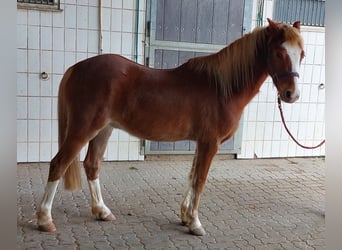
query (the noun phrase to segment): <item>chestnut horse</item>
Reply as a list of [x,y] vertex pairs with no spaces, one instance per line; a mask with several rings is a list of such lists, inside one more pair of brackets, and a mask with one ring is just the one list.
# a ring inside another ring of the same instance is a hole
[[162,141],[191,140],[196,141],[197,147],[191,171],[189,175],[189,185],[181,206],[180,216],[183,223],[189,228],[189,232],[195,235],[204,235],[205,231],[198,217],[199,202],[212,160],[221,144],[232,136],[237,128],[244,108],[258,92],[262,83],[270,75],[281,99],[289,103],[295,102],[299,97],[297,82],[299,76],[298,69],[304,55],[302,38],[300,34],[300,23],[296,22],[292,25],[278,23],[268,19],[269,26],[257,28],[215,54],[191,59],[177,68],[164,70],[148,68],[137,64],[117,55],[101,55],[81,61],[68,69],[62,78],[58,98],[59,146],[59,151],[50,163],[49,175],[43,198],[37,212],[39,230],[52,232],[56,230],[51,214],[53,200],[60,178],[64,176],[65,188],[71,191],[81,187],[78,160],[80,149],[89,142],[88,150],[84,162],[84,166],[90,190],[92,212],[97,218],[107,221],[115,220],[115,216],[105,204],[101,194],[99,178],[100,164],[109,138],[114,128],[122,129],[139,138]]

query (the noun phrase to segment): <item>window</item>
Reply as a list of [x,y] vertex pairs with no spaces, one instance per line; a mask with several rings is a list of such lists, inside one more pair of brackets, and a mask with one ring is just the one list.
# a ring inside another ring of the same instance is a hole
[[60,10],[60,0],[17,0],[17,4],[18,8],[34,9],[43,10]]
[[302,25],[309,26],[313,26],[324,27],[325,11],[325,0],[275,0],[274,9],[274,19],[281,22],[292,23],[300,19]]

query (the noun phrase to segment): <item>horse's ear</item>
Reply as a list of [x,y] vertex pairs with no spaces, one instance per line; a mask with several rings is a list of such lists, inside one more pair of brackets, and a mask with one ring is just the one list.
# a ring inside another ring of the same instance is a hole
[[298,28],[296,29],[300,30],[300,21],[296,21],[295,23],[294,21],[293,27]]
[[269,18],[267,18],[268,24],[269,22],[268,30],[273,31],[274,31],[278,30],[278,26],[276,22],[273,21]]

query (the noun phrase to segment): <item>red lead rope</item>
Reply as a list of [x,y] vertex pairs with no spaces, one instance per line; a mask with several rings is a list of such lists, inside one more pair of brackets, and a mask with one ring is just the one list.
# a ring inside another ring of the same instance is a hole
[[282,108],[281,103],[280,97],[278,95],[278,106],[280,113],[283,124],[286,130],[289,135],[293,140],[296,144],[305,149],[313,149],[317,148],[321,146],[325,143],[325,140],[322,141],[322,142],[315,146],[311,146],[313,147],[303,145],[296,140],[289,130],[286,124],[284,117]]

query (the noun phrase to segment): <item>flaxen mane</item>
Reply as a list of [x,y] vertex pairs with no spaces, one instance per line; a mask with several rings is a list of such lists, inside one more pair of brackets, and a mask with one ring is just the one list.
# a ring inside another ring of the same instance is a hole
[[[235,93],[239,93],[244,88],[252,87],[253,82],[253,69],[258,62],[256,61],[258,53],[267,53],[267,28],[255,28],[251,33],[245,35],[217,53],[207,56],[192,58],[186,63],[189,68],[199,72],[206,72],[213,81],[222,92],[223,95],[228,98]],[[298,31],[290,26],[281,24],[277,27],[284,30],[284,41],[298,41],[302,48],[302,42]]]

